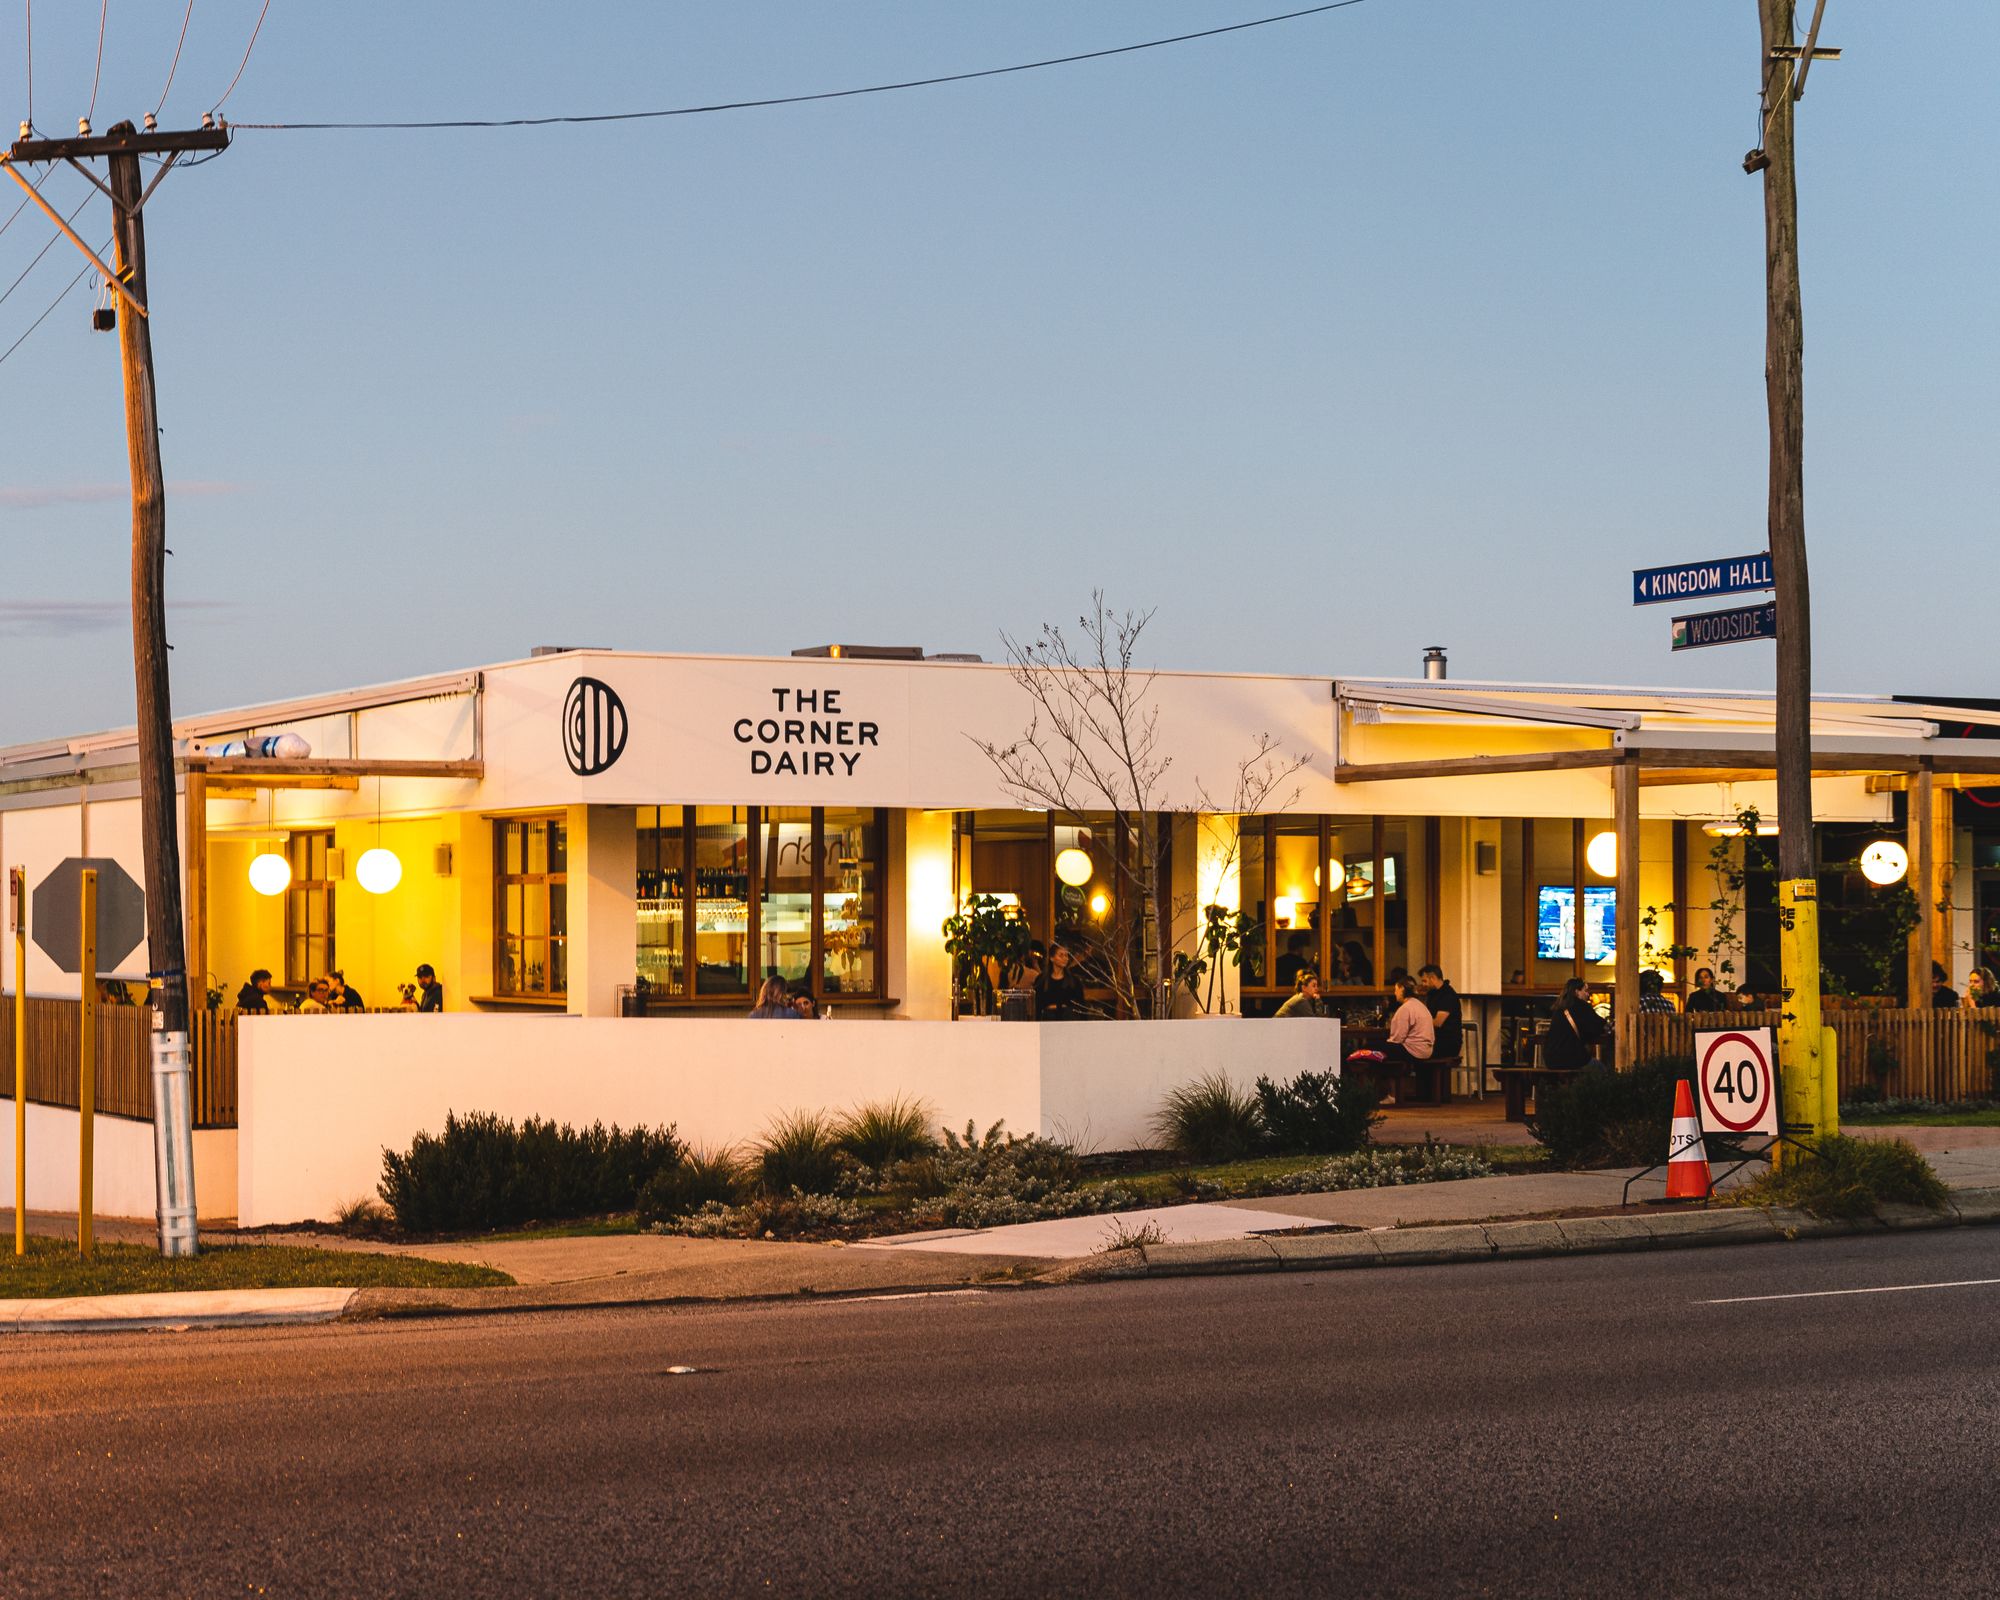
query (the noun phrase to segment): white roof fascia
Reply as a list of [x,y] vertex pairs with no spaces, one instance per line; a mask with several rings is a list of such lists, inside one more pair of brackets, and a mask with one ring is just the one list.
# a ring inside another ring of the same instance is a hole
[[1356,692],[1356,686],[1336,681],[1336,694],[1342,706],[1441,711],[1474,718],[1484,717],[1607,730],[1637,730],[1642,723],[1638,713],[1555,706],[1539,702],[1406,689]]
[[[1949,756],[1988,757],[1996,754],[1990,741],[1936,739],[1915,731],[1900,737],[1890,734],[1813,734],[1811,744],[1814,755],[1895,756],[1902,757],[1933,756],[1943,759]],[[1722,753],[1737,751],[1768,755],[1773,747],[1770,733],[1704,731],[1691,739],[1689,730],[1652,728],[1640,732],[1619,734],[1616,741],[1620,748],[1639,750],[1650,748],[1695,748]]]

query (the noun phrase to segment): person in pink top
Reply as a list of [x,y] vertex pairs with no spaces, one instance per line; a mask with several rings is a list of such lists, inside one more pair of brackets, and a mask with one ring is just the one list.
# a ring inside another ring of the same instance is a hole
[[1418,996],[1416,981],[1406,975],[1399,975],[1394,981],[1394,993],[1398,1003],[1390,1021],[1388,1038],[1382,1051],[1387,1062],[1426,1063],[1434,1052],[1435,1030],[1430,1011]]

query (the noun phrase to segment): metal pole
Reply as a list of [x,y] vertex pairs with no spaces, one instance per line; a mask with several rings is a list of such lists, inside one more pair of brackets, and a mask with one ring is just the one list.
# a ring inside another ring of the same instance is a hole
[[93,1247],[94,1176],[94,1119],[97,1018],[97,870],[88,867],[80,873],[80,939],[79,1188],[78,1240],[80,1255],[91,1255]]
[[15,1157],[15,1255],[25,1256],[27,1231],[26,1136],[26,1016],[27,904],[25,870],[17,867],[10,870],[9,881],[14,944],[15,990],[13,1020]]

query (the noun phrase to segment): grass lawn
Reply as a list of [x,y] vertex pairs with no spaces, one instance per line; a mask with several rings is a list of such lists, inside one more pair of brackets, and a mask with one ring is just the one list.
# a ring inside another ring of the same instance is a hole
[[625,1235],[642,1232],[635,1213],[619,1213],[558,1223],[536,1225],[523,1229],[494,1233],[472,1233],[450,1236],[484,1243],[517,1242],[547,1239]]
[[507,1274],[481,1266],[431,1261],[415,1257],[275,1245],[210,1246],[193,1259],[166,1259],[151,1246],[99,1242],[88,1260],[79,1256],[74,1241],[30,1236],[27,1256],[14,1256],[9,1239],[0,1251],[0,1299],[33,1299],[114,1294],[289,1287],[482,1287],[508,1285],[515,1281]]

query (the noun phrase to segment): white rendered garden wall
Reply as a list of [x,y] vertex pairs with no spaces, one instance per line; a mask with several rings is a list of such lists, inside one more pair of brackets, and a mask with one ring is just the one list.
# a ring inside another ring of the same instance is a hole
[[928,1102],[942,1126],[991,1125],[1067,1138],[1086,1150],[1129,1148],[1151,1142],[1150,1122],[1168,1090],[1218,1069],[1246,1088],[1262,1073],[1283,1079],[1339,1060],[1337,1020],[1032,1023],[845,1020],[815,1023],[688,1018],[640,1019],[465,1014],[242,1019],[238,1219],[245,1226],[328,1218],[342,1202],[375,1193],[385,1148],[406,1149],[415,1133],[441,1130],[447,1112],[491,1112],[513,1119],[537,1116],[566,1123],[673,1124],[691,1144],[721,1146],[754,1138],[780,1113],[800,1109],[840,1109],[901,1094]]
[[[153,1123],[108,1115],[93,1118],[94,1213],[99,1217],[149,1219],[156,1215]],[[29,1210],[73,1214],[79,1209],[80,1112],[32,1103],[27,1106],[27,1189]],[[203,1128],[193,1134],[197,1212],[202,1220],[233,1218],[237,1204],[236,1130]],[[11,1208],[14,1191],[13,1102],[0,1099],[0,1204]]]

